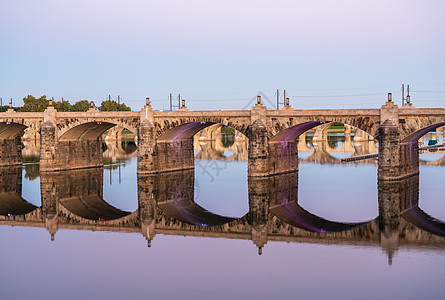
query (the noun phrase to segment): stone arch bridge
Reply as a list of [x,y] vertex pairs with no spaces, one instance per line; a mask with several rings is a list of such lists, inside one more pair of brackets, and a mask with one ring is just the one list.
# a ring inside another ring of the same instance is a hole
[[419,166],[417,141],[421,136],[434,129],[445,125],[445,108],[428,109],[409,106],[400,108],[389,100],[379,109],[338,109],[296,110],[287,105],[282,110],[268,110],[260,102],[249,110],[215,111],[191,111],[184,107],[176,111],[155,111],[148,103],[139,112],[100,112],[92,108],[86,112],[58,112],[51,106],[43,112],[29,113],[15,112],[11,109],[0,114],[0,166],[7,166],[21,164],[21,147],[20,134],[27,127],[40,134],[40,172],[47,172],[99,166],[103,165],[102,150],[102,133],[115,126],[122,127],[138,134],[138,173],[152,174],[194,168],[193,147],[193,135],[204,128],[216,124],[226,125],[239,131],[249,139],[248,156],[248,174],[252,177],[268,176],[297,171],[298,147],[299,136],[307,130],[332,122],[342,123],[353,126],[377,138],[379,142],[379,168],[378,177],[382,180],[399,180],[418,173]]

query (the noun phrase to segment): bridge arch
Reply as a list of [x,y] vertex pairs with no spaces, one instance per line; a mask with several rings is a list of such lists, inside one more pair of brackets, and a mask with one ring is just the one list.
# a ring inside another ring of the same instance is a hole
[[[338,116],[333,117],[329,116],[324,117],[318,116],[312,117],[283,118],[272,119],[271,129],[270,132],[272,138],[283,134],[286,130],[290,130],[295,134],[295,129],[292,130],[290,129],[296,127],[300,128],[304,124],[308,124],[306,129],[303,132],[313,128],[320,125],[330,123],[340,123],[354,127],[359,129],[369,134],[374,137],[378,136],[377,135],[379,122],[379,118],[375,116],[344,116],[346,117]],[[295,136],[298,136],[301,132]]]
[[418,140],[423,136],[429,132],[445,125],[445,121],[443,121],[438,123],[429,125],[415,131],[411,133],[402,139],[402,142],[409,143],[417,143]]
[[[187,131],[182,134],[187,134],[188,137],[191,137],[198,132],[203,129],[212,125],[220,124],[234,129],[240,132],[247,137],[250,123],[250,118],[240,119],[235,119],[219,117],[207,117],[203,116],[199,117],[179,118],[172,121],[167,119],[163,120],[156,120],[154,126],[155,124],[156,138],[158,139],[163,136],[167,131],[171,132],[167,135],[171,136],[172,132],[175,132],[173,128],[177,128],[181,126],[187,126],[185,127],[181,127],[182,129]],[[188,124],[194,124],[192,125],[186,125]],[[194,134],[190,133],[194,132]]]
[[445,124],[445,118],[443,114],[437,113],[438,109],[433,114],[429,116],[421,115],[416,115],[412,116],[403,114],[403,110],[399,115],[400,139],[403,141],[408,141],[417,137],[421,137],[429,131],[442,126]]
[[283,127],[281,130],[277,131],[275,135],[272,135],[269,141],[272,142],[295,140],[301,135],[312,129],[322,126],[322,127],[329,128],[332,124],[337,123],[341,123],[363,131],[374,137],[375,137],[377,133],[374,129],[374,123],[370,123],[366,122],[367,126],[363,126],[364,121],[361,121],[361,126],[354,125],[348,123],[329,120],[320,120],[318,121],[312,121],[296,124],[289,127]]
[[0,122],[0,139],[2,140],[9,139],[13,139],[17,136],[29,126],[27,126],[19,123],[11,122]]
[[86,122],[81,120],[68,121],[64,123],[60,123],[57,125],[58,129],[58,135],[59,139],[64,140],[92,140],[101,137],[104,132],[111,128],[117,126],[122,128],[127,129],[133,132],[137,132],[137,127],[124,121],[120,120],[111,120],[111,123],[105,119],[94,119],[94,121],[90,121]]

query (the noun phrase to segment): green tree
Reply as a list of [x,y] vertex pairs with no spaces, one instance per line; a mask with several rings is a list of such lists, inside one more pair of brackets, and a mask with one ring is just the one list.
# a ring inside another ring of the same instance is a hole
[[72,107],[72,111],[78,112],[87,111],[89,109],[90,105],[90,104],[88,100],[79,100],[81,101],[77,101]]
[[54,103],[54,107],[57,111],[62,112],[68,112],[73,111],[73,106],[68,102],[70,101],[63,100],[61,101],[57,101]]
[[117,101],[113,100],[106,100],[102,102],[99,108],[100,111],[131,111],[131,108],[125,105],[124,103],[118,104]]
[[23,99],[24,104],[19,110],[23,112],[42,112],[47,108],[49,104],[49,101],[50,100],[46,99],[46,95],[41,96],[40,98],[36,98],[31,95],[29,95],[24,98]]

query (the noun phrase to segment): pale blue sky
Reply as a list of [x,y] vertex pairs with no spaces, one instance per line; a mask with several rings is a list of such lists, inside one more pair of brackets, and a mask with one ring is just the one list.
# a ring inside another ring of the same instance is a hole
[[445,107],[445,17],[445,1],[436,0],[404,1],[349,1],[345,0],[291,1],[220,1],[76,0],[55,1],[45,0],[0,0],[0,95],[4,100],[13,98],[16,105],[21,105],[23,97],[29,94],[68,99],[72,102],[82,99],[94,100],[97,104],[111,94],[114,99],[119,95],[135,110],[140,109],[149,95],[156,109],[168,109],[168,93],[183,95],[190,109],[240,109],[246,106],[251,98],[261,91],[274,101],[276,89],[287,90],[293,106],[297,108],[316,108],[379,107],[386,99],[386,92],[393,92],[395,101],[400,102],[400,84],[411,84],[413,104],[420,107]]

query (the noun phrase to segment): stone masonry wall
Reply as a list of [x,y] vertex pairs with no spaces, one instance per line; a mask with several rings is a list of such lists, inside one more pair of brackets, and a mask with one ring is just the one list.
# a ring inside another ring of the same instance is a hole
[[156,166],[156,172],[162,172],[179,170],[192,169],[194,168],[194,154],[193,139],[188,139],[186,140],[177,140],[166,142],[158,142],[156,145],[156,153],[157,157]]
[[0,142],[0,162],[1,162],[0,166],[5,166],[20,165],[22,162],[21,144],[21,140],[20,136],[15,137],[17,138],[11,139],[1,139]]
[[269,143],[269,175],[274,175],[298,171],[298,140],[291,140],[285,141],[273,142]]

